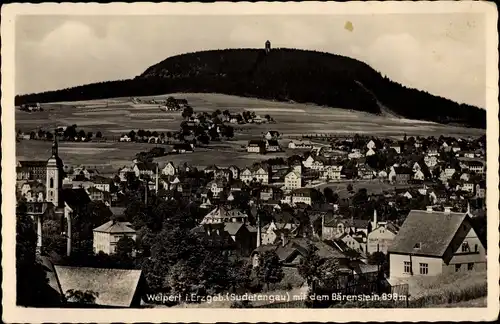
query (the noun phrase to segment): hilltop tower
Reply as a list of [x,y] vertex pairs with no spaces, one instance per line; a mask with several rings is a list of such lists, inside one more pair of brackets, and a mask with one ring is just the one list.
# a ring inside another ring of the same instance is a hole
[[52,147],[52,153],[51,157],[47,160],[46,175],[46,201],[51,202],[57,207],[59,206],[59,194],[62,187],[63,165],[61,160],[58,155],[58,147],[57,134],[55,133],[53,142]]
[[265,48],[266,54],[270,52],[271,50],[271,43],[268,39],[265,43]]

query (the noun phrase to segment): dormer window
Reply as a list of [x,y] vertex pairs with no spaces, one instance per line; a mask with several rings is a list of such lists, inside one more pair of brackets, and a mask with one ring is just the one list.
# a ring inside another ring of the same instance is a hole
[[421,245],[419,241],[417,244],[416,242],[413,248],[416,249],[420,249],[421,247]]

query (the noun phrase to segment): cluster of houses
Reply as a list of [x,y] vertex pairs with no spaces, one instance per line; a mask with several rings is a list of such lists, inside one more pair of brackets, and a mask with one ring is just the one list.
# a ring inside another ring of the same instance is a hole
[[[370,264],[368,257],[377,251],[389,256],[389,281],[394,283],[419,275],[427,276],[460,271],[484,270],[486,263],[486,251],[483,239],[479,237],[470,220],[478,214],[471,212],[468,200],[485,197],[484,147],[481,141],[468,141],[461,145],[470,149],[458,149],[456,142],[426,145],[412,142],[411,158],[406,159],[409,142],[387,143],[380,145],[376,139],[366,141],[365,149],[352,149],[345,143],[333,143],[330,148],[314,148],[300,160],[286,164],[263,162],[244,168],[211,165],[200,171],[187,164],[175,165],[172,161],[162,165],[134,160],[130,166],[121,168],[113,178],[105,177],[93,168],[63,166],[57,152],[57,140],[55,140],[51,158],[47,161],[19,161],[17,168],[18,198],[24,198],[29,204],[29,212],[38,222],[37,228],[41,230],[41,219],[51,208],[63,218],[70,219],[74,204],[103,201],[114,215],[123,215],[125,209],[120,203],[120,184],[127,182],[131,174],[147,183],[147,187],[163,199],[174,199],[173,192],[198,203],[206,214],[191,232],[214,238],[226,238],[255,266],[259,265],[260,256],[267,251],[275,251],[283,267],[296,267],[312,248],[321,256],[339,259],[340,271],[358,274],[377,272],[377,265]],[[432,205],[425,210],[412,210],[401,224],[378,220],[376,209],[371,220],[355,219],[342,215],[338,205],[326,202],[323,194],[312,185],[312,181],[340,181],[346,178],[345,169],[354,164],[358,173],[353,178],[412,185],[385,196],[390,197],[401,196],[411,200],[417,195],[428,196]],[[112,220],[94,228],[93,252],[115,253],[117,242],[123,237],[136,238],[137,234],[131,223]],[[386,170],[376,170],[367,165],[369,156],[389,154],[404,157]],[[281,135],[271,131],[263,135],[262,146],[266,151]],[[307,212],[310,224],[305,224],[289,208]],[[271,211],[272,219],[261,223],[259,212],[262,208]],[[289,148],[308,148],[308,143],[290,142]],[[450,154],[460,162],[452,168],[446,159]],[[330,156],[333,150],[348,153],[339,158]],[[252,210],[241,209],[238,201],[246,201]],[[435,185],[436,181],[443,181],[444,187]],[[461,208],[465,202],[469,208],[464,212]],[[313,225],[320,221],[320,229]],[[68,242],[68,254],[72,248]]]

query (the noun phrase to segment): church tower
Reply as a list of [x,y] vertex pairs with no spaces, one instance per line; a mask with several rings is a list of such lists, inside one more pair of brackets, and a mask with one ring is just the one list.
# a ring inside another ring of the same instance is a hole
[[62,161],[58,155],[58,145],[57,136],[55,133],[52,148],[52,153],[51,157],[47,160],[46,175],[46,201],[51,202],[57,207],[59,206],[60,192],[62,188],[62,166],[63,168]]
[[271,50],[271,43],[268,39],[265,43],[265,51],[267,55]]

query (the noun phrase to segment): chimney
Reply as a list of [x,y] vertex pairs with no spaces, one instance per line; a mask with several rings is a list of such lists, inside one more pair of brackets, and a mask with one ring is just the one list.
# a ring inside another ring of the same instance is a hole
[[373,222],[373,229],[371,230],[375,230],[377,227],[377,213],[376,209],[374,209]]
[[37,239],[36,254],[39,255],[41,254],[42,248],[42,219],[41,221],[42,216],[40,215],[38,216],[37,217]]
[[451,213],[451,207],[449,206],[445,206],[444,208],[444,212],[448,214]]
[[287,242],[286,237],[284,232],[281,232],[281,236],[282,246],[285,246]]
[[70,212],[65,208],[65,214],[67,222],[67,234],[66,232],[67,238],[67,254],[68,258],[71,254],[72,246],[72,231],[71,229],[72,225],[72,221]]
[[261,229],[260,216],[257,212],[257,247],[260,247],[261,243]]
[[426,209],[427,207],[426,211],[428,212],[432,212],[433,211],[433,207],[431,206],[427,206]]

